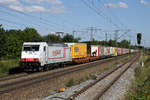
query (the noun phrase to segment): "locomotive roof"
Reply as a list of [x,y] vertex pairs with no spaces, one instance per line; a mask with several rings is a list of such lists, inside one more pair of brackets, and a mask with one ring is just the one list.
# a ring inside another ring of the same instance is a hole
[[63,47],[61,46],[65,47],[68,47],[66,44],[62,43],[50,43],[52,44],[48,44],[48,46],[52,46]]
[[24,44],[46,44],[46,42],[24,42]]

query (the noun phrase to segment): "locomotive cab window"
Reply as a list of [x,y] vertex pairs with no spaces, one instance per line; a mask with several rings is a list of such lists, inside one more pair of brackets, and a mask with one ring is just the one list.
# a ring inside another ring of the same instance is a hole
[[39,45],[24,45],[23,51],[39,51]]
[[46,47],[45,45],[43,51],[46,51]]

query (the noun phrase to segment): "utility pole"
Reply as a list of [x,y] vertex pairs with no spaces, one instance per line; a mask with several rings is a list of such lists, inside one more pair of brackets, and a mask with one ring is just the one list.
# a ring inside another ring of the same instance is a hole
[[91,28],[86,29],[90,31],[90,41],[93,41],[94,40],[94,36],[93,36],[95,31],[96,33],[98,30],[102,30],[94,27],[89,27]]
[[114,36],[115,34],[114,39],[117,43],[118,38],[118,34],[119,30],[115,30],[115,33]]
[[57,35],[60,36],[62,35],[63,38],[64,32],[56,32]]
[[90,28],[91,34],[90,40],[93,41],[94,40],[93,37],[93,32],[94,28],[92,27]]
[[106,31],[105,36],[105,40],[107,43],[107,37],[108,35]]
[[76,31],[74,30],[72,32],[74,38],[74,36]]
[[73,36],[73,43],[74,41],[75,36],[74,38],[75,35],[75,32],[77,31],[73,30],[72,32]]

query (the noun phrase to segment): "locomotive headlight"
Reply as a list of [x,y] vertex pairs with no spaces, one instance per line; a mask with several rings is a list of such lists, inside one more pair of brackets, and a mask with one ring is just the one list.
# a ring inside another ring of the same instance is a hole
[[34,58],[35,63],[36,62],[39,62],[39,59],[38,58]]

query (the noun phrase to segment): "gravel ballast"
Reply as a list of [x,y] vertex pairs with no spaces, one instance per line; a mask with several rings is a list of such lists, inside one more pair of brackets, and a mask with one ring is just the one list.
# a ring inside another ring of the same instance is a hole
[[[137,67],[139,63],[134,63],[131,68],[130,68],[122,75],[118,81],[116,81],[114,85],[104,94],[100,100],[123,100],[124,96],[124,95],[131,84],[131,83],[134,78],[134,70],[136,65]],[[94,80],[90,79],[92,80],[88,80],[85,82],[83,82],[77,85],[73,86],[70,88],[66,89],[66,91],[64,92],[57,93],[53,95],[51,95],[47,97],[42,99],[43,100],[64,100],[69,97],[69,96],[73,94],[77,91],[78,91],[83,88],[83,87],[88,85],[92,82],[94,82]],[[33,99],[36,100],[42,100],[40,99]],[[99,76],[98,76],[99,78],[102,74]]]
[[120,79],[116,81],[111,87],[99,100],[124,100],[125,94],[126,94],[128,89],[130,88],[131,84],[135,77],[134,76],[134,70],[138,65],[139,67],[139,63],[138,62],[134,63],[120,78],[118,78]]

